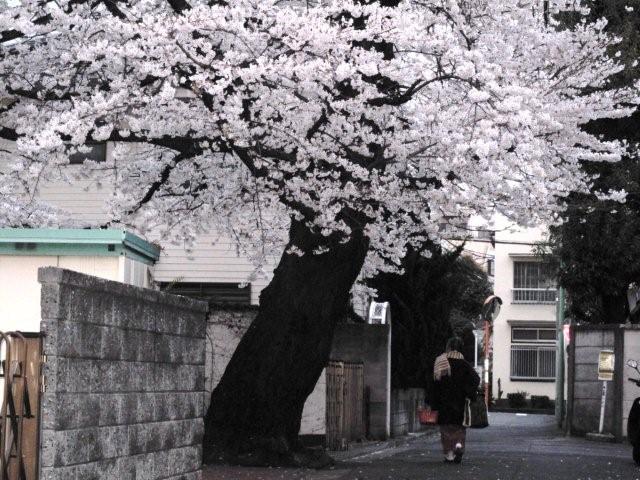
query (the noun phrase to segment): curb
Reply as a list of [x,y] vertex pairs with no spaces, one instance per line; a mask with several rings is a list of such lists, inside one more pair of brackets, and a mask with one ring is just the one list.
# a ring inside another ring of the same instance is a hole
[[350,449],[343,451],[326,451],[336,462],[342,462],[354,459],[359,457],[378,453],[387,450],[409,445],[421,439],[437,435],[437,429],[432,428],[424,431],[412,433],[388,440],[375,442],[365,442],[361,444],[352,444]]

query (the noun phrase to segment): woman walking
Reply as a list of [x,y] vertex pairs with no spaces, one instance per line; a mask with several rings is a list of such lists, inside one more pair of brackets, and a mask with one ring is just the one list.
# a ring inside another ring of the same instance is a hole
[[434,366],[434,386],[431,404],[431,408],[438,411],[438,423],[440,427],[441,439],[446,463],[460,463],[463,455],[465,446],[466,430],[463,424],[466,399],[475,400],[480,379],[477,373],[460,352],[463,348],[463,341],[457,337],[453,337],[448,340],[445,353],[436,358]]

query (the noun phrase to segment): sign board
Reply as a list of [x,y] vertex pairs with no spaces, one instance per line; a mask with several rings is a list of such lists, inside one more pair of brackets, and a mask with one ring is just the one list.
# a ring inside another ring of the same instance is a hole
[[598,380],[606,381],[610,381],[613,379],[615,360],[614,352],[611,350],[603,350],[599,352],[598,371]]
[[371,324],[385,324],[390,323],[390,307],[388,302],[378,302],[372,301],[369,308],[368,323]]

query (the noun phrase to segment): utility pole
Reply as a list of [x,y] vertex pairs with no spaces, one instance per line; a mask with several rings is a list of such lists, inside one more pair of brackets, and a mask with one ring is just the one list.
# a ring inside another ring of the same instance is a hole
[[490,387],[489,383],[490,379],[491,336],[491,324],[498,316],[502,302],[501,298],[495,295],[491,295],[484,301],[481,315],[484,322],[484,357],[483,373],[484,395],[485,403],[488,409],[490,401]]
[[558,293],[558,299],[556,307],[557,350],[556,353],[556,378],[555,413],[556,422],[559,428],[562,427],[564,412],[564,383],[565,378],[564,365],[565,350],[564,339],[565,311],[565,291],[563,287],[560,287]]

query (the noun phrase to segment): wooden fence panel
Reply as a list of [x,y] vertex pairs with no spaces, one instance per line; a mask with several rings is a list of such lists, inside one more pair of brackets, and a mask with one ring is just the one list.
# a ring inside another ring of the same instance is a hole
[[326,447],[331,450],[346,450],[350,441],[365,439],[366,432],[365,411],[365,393],[363,365],[360,363],[330,362],[327,368],[327,430]]

